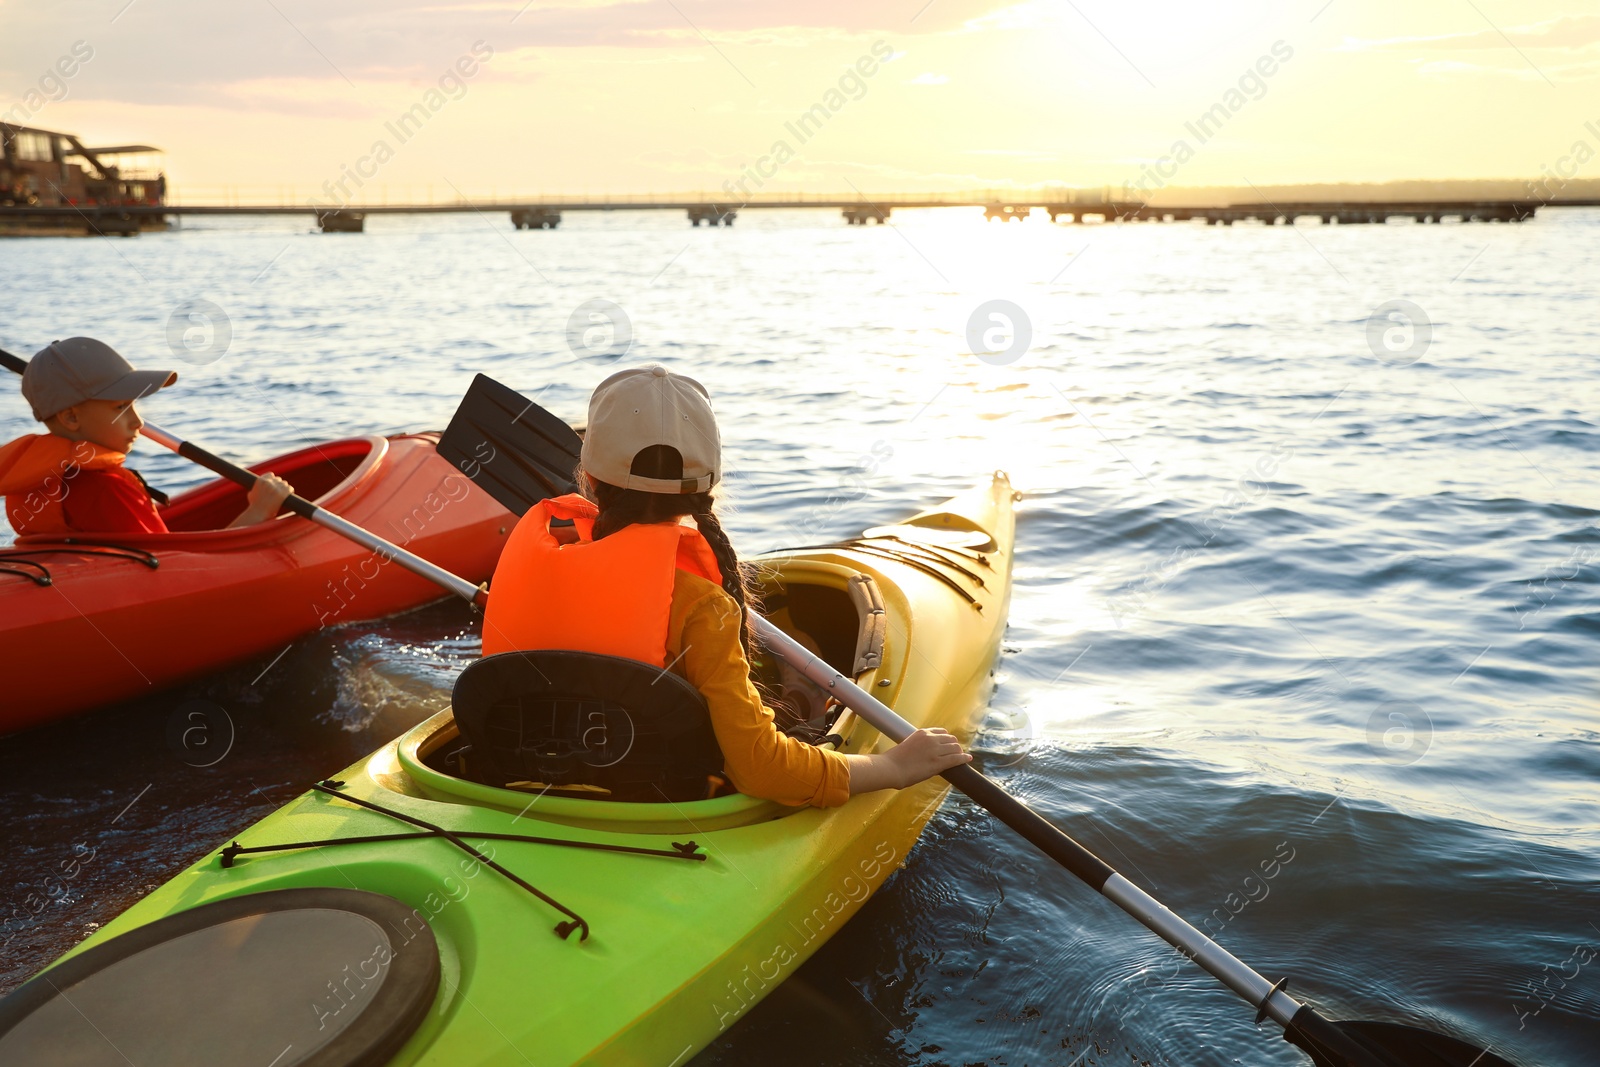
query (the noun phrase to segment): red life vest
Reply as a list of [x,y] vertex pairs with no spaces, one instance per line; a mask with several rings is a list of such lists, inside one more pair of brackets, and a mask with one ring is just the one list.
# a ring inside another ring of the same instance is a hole
[[[87,472],[103,472],[102,476],[120,479],[136,490],[139,500],[150,500],[143,482],[122,466],[126,455],[87,441],[76,441],[49,434],[23,436],[0,448],[0,494],[4,495],[8,518],[17,534],[54,535],[76,532],[67,515],[66,500],[74,490],[74,479]],[[158,532],[166,529],[152,503],[148,505],[149,517],[142,519],[141,532]],[[90,492],[88,478],[80,485],[85,493]]]
[[[507,542],[493,577],[483,628],[483,655],[520,650],[558,649],[624,657],[663,667],[667,666],[667,639],[676,570],[684,570],[720,585],[722,577],[712,549],[698,529],[673,522],[630,525],[596,542],[591,536],[598,507],[582,496],[570,495],[544,500],[526,512]],[[560,544],[548,526],[553,518],[572,519],[580,539],[574,544]]]

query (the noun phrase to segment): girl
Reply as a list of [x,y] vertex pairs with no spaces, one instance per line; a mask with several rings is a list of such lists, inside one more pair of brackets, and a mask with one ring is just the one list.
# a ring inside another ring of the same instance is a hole
[[[740,792],[793,805],[838,806],[855,793],[910,786],[972,759],[945,729],[921,729],[884,754],[844,754],[814,747],[780,732],[750,677],[751,632],[749,579],[714,511],[711,490],[720,477],[720,438],[707,393],[698,382],[655,365],[619,372],[602,382],[591,398],[578,478],[584,496],[555,497],[529,510],[513,533],[497,566],[484,625],[483,653],[555,648],[623,656],[669,668],[693,684],[705,699],[728,775]],[[562,544],[549,525],[555,518],[571,518],[579,533],[577,544]],[[548,605],[550,610],[528,611],[530,601]]]

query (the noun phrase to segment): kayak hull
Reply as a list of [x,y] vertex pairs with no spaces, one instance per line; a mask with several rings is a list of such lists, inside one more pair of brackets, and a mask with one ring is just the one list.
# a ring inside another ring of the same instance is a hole
[[[389,1062],[394,1067],[585,1063],[679,1065],[726,1030],[839,931],[905,859],[949,788],[943,779],[857,796],[835,809],[790,808],[737,794],[688,803],[630,804],[557,797],[472,783],[444,771],[439,757],[458,736],[450,712],[440,713],[237,836],[245,848],[412,830],[392,815],[357,806],[358,799],[447,829],[587,922],[588,938],[558,936],[555,926],[567,916],[472,856],[439,837],[235,855],[225,868],[219,848],[137,904],[66,957],[160,918],[217,900],[283,888],[326,887],[370,890],[405,902],[436,938],[442,975],[433,1009]],[[916,726],[941,726],[968,737],[989,694],[1009,599],[1014,494],[1004,475],[893,530],[966,534],[979,549],[930,549],[887,538],[758,558],[775,622],[803,625],[827,653],[852,633],[828,631],[827,613],[866,625],[881,613],[880,641],[844,669]],[[691,840],[702,860],[490,839],[485,834],[531,834],[553,841],[671,852]],[[890,742],[847,710],[834,726],[848,752],[882,751]],[[865,583],[875,593],[853,602],[845,594]]]
[[[382,617],[441,598],[438,586],[312,522],[289,513],[255,526],[218,530],[244,507],[243,489],[218,480],[176,497],[163,512],[174,533],[78,537],[84,552],[58,538],[23,536],[0,560],[29,559],[49,572],[48,586],[17,574],[0,574],[0,649],[28,670],[12,671],[0,703],[0,733],[12,732],[105,704],[130,699],[279,649],[321,627]],[[317,504],[461,576],[480,582],[490,576],[511,524],[505,511],[436,453],[436,435],[410,434],[331,442],[259,464],[253,471],[272,471],[315,493]]]

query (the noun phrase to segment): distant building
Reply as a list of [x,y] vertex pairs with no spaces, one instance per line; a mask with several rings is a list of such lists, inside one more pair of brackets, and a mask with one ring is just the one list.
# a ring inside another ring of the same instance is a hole
[[[143,144],[88,148],[73,134],[0,123],[0,207],[63,208],[63,213],[0,217],[0,227],[16,231],[84,232],[83,209],[92,209],[96,218],[107,218],[105,209],[131,205],[160,206],[165,203],[166,179],[158,170],[123,166],[124,157],[157,155],[160,150]],[[160,215],[128,220],[134,230],[166,227]]]

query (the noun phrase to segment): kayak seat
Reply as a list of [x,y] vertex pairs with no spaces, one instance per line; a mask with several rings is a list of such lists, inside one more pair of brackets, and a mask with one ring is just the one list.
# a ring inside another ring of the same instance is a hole
[[[850,576],[841,588],[810,582],[772,583],[763,589],[760,600],[769,619],[840,673],[859,683],[881,666],[887,618],[882,595],[870,576],[858,573]],[[780,731],[813,746],[831,743],[843,748],[844,738],[833,731],[844,707],[819,688],[784,668],[777,658],[759,649],[752,665],[752,676],[771,707]],[[793,689],[800,690],[800,701],[788,698]]]
[[636,660],[560,649],[502,653],[486,657],[465,668],[453,689],[453,713],[465,747],[452,754],[463,777],[496,787],[543,788],[556,795],[631,802],[677,802],[708,799],[724,786],[722,758],[703,697],[694,686],[676,674]]

